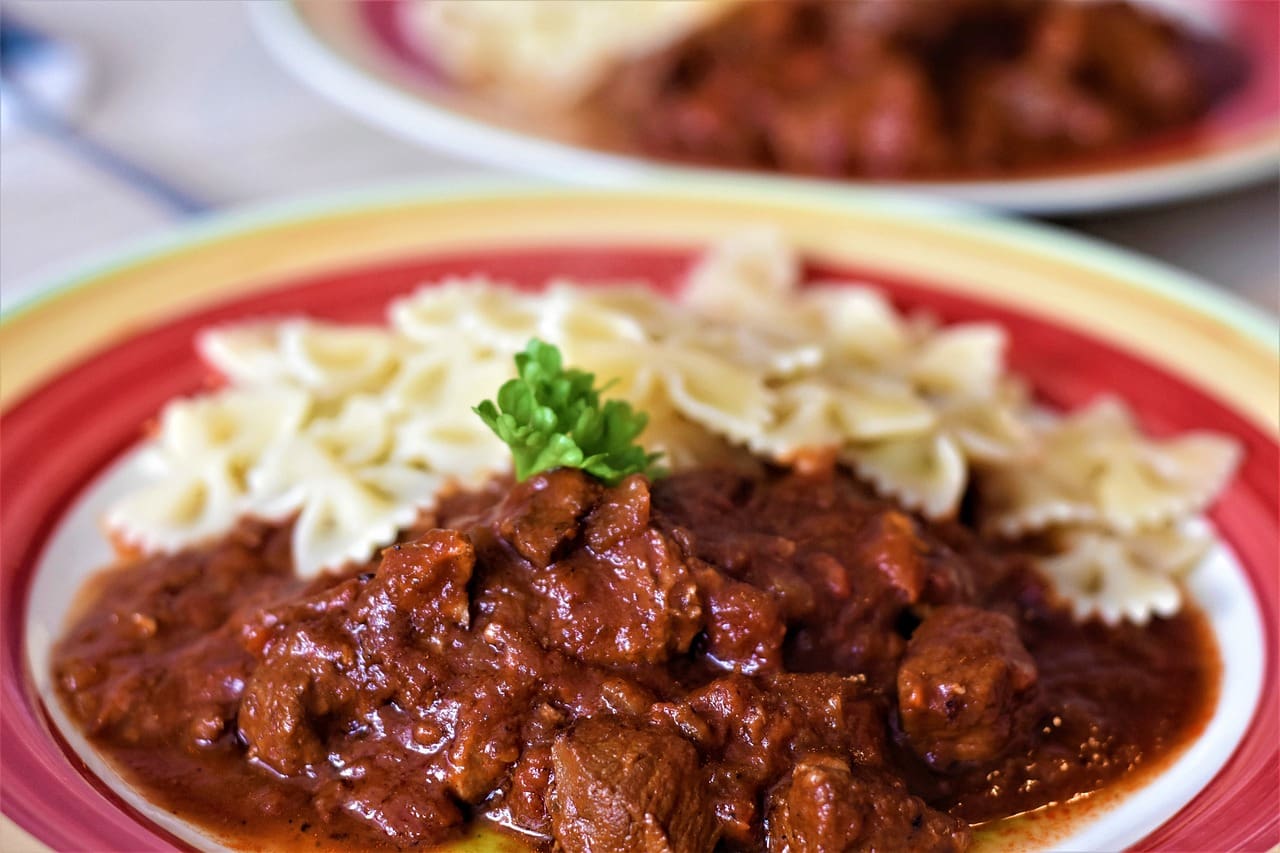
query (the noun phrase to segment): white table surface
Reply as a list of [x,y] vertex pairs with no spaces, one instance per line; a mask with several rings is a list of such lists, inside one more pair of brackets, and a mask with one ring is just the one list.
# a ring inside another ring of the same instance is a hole
[[[356,120],[288,76],[255,39],[241,4],[232,0],[22,0],[4,3],[3,12],[82,47],[92,60],[93,75],[80,126],[86,134],[130,156],[217,209],[377,183],[489,174],[489,170],[401,142]],[[25,129],[11,130],[0,144],[0,299],[8,306],[39,291],[53,275],[72,267],[77,259],[94,256],[173,226],[183,218],[118,179],[83,162],[61,146]],[[1280,183],[1273,182],[1223,196],[1169,207],[1076,220],[1064,224],[1170,262],[1273,312],[1280,308]]]

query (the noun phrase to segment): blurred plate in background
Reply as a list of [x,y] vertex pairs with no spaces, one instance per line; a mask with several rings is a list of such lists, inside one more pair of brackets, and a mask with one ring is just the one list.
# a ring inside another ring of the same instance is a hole
[[[404,138],[477,161],[575,183],[627,187],[652,176],[679,177],[712,170],[597,150],[584,143],[583,128],[565,115],[522,116],[445,81],[407,25],[407,8],[417,0],[288,2],[248,4],[260,35],[281,61],[306,84],[369,121]],[[1046,214],[1071,214],[1154,204],[1209,194],[1276,176],[1280,161],[1280,5],[1246,0],[1189,0],[1177,7],[1226,36],[1245,56],[1253,69],[1246,84],[1189,127],[1160,135],[1120,151],[1073,161],[1069,167],[1009,178],[895,182],[895,186],[1023,212]],[[787,185],[855,183],[758,172],[715,170],[743,181]]]

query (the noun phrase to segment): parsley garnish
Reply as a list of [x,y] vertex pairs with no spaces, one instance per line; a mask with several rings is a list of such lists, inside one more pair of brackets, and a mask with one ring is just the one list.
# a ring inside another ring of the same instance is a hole
[[643,472],[656,477],[654,464],[661,454],[649,453],[633,442],[646,426],[648,417],[621,400],[600,401],[601,389],[594,388],[594,374],[562,366],[562,355],[556,346],[531,338],[524,352],[515,355],[518,377],[505,382],[497,394],[497,404],[487,399],[473,409],[510,449],[514,455],[516,476],[521,482],[536,473],[560,467],[577,467],[613,486],[630,474]]

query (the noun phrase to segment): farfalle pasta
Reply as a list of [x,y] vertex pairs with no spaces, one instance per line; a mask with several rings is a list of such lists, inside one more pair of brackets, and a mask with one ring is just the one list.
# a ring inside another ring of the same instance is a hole
[[399,342],[382,328],[340,325],[293,317],[279,322],[262,322],[210,329],[197,338],[197,347],[205,360],[234,384],[250,387],[298,386],[321,399],[334,399],[357,392],[378,390],[395,370],[399,355]]
[[717,245],[692,267],[681,295],[672,301],[640,283],[612,282],[586,287],[563,280],[535,292],[479,277],[450,278],[391,303],[387,326],[346,326],[294,318],[214,328],[199,336],[199,351],[230,387],[168,406],[145,453],[149,483],[116,504],[107,520],[120,539],[142,549],[174,550],[226,531],[243,515],[296,520],[292,534],[296,566],[304,576],[367,558],[417,518],[446,487],[476,485],[510,467],[505,447],[470,409],[513,375],[512,358],[535,336],[559,348],[568,364],[593,372],[608,390],[650,416],[642,441],[674,470],[752,456],[787,466],[815,456],[840,460],[878,493],[930,519],[953,518],[968,494],[986,536],[1009,540],[1034,539],[1042,570],[1080,615],[1141,622],[1181,606],[1180,578],[1205,550],[1196,519],[1231,476],[1239,449],[1220,435],[1193,434],[1157,441],[1142,436],[1122,402],[1106,399],[1066,416],[1035,408],[1024,384],[1004,368],[1005,330],[988,323],[938,324],[927,316],[900,314],[880,292],[848,283],[800,284],[800,261],[777,234],[757,230]]
[[405,5],[407,29],[425,42],[424,48],[451,78],[490,93],[519,94],[510,103],[565,107],[585,97],[620,56],[636,55],[655,50],[722,14],[735,0],[611,0],[607,3],[587,2],[528,3],[523,0],[436,0]]
[[173,551],[225,532],[243,515],[256,511],[248,483],[249,474],[272,448],[292,440],[309,416],[313,402],[305,392],[293,388],[247,389],[234,387],[197,398],[173,400],[164,410],[156,433],[139,458],[139,466],[148,483],[119,500],[107,514],[107,525],[122,544],[148,551]]
[[1192,520],[1145,530],[1127,536],[1087,527],[1067,528],[1055,532],[1053,536],[1054,553],[1039,560],[1039,567],[1054,583],[1060,594],[1069,601],[1076,615],[1082,619],[1095,615],[1112,624],[1125,619],[1143,625],[1154,616],[1170,616],[1181,607],[1182,591],[1178,581],[1196,565],[1212,546],[1212,538],[1204,523]]
[[985,478],[982,493],[986,526],[1001,535],[1013,537],[1067,524],[1084,524],[1124,534],[1160,526],[1204,511],[1238,464],[1239,448],[1233,441],[1217,435],[1193,433],[1162,441],[1148,439],[1139,432],[1124,404],[1110,397],[1062,419],[1043,415],[1038,420],[1036,448],[1017,464],[994,468]]

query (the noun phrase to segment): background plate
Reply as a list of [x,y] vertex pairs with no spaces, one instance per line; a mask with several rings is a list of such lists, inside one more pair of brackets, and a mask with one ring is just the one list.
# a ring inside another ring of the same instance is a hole
[[[823,181],[783,175],[681,166],[595,150],[582,144],[581,135],[563,117],[523,118],[448,85],[402,29],[404,0],[310,2],[292,0],[247,4],[261,37],[286,67],[317,92],[400,137],[466,158],[559,180],[602,186],[632,186],[654,177],[676,178],[705,173],[731,174],[739,181],[802,188],[807,185],[854,186],[855,182]],[[1117,154],[1085,159],[1066,168],[1008,179],[898,183],[902,187],[1017,211],[1064,214],[1139,206],[1208,194],[1274,176],[1280,164],[1280,4],[1267,0],[1159,0],[1165,7],[1189,6],[1235,41],[1254,65],[1250,82],[1194,126],[1155,138]]]

